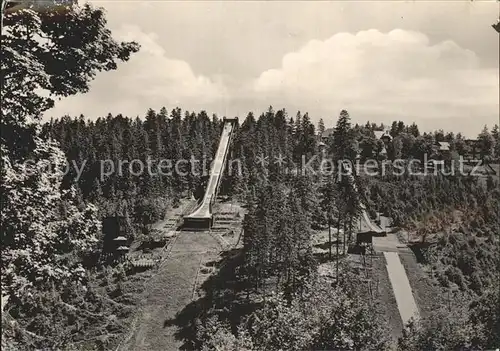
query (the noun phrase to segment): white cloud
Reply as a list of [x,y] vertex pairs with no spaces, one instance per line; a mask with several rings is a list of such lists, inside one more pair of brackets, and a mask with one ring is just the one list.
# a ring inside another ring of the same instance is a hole
[[111,113],[122,113],[127,116],[144,115],[148,108],[160,109],[163,105],[170,109],[177,106],[189,110],[204,110],[224,115],[238,115],[243,118],[248,111],[261,112],[271,105],[278,109],[284,107],[294,115],[297,110],[308,111],[315,122],[322,116],[327,124],[334,124],[341,109],[347,109],[355,122],[364,123],[368,121],[389,123],[396,119],[410,123],[415,120],[423,130],[440,127],[453,131],[471,129],[473,134],[479,132],[483,125],[498,123],[498,68],[483,68],[475,53],[461,47],[452,41],[434,43],[421,32],[398,29],[385,33],[373,29],[355,33],[339,33],[324,40],[311,40],[301,48],[283,55],[280,67],[265,70],[253,79],[243,79],[224,71],[224,62],[220,62],[221,70],[208,75],[195,72],[188,62],[169,57],[169,48],[160,44],[159,31],[148,33],[136,26],[123,25],[112,31],[117,40],[135,40],[141,44],[141,50],[126,63],[121,63],[116,71],[98,74],[88,94],[63,99],[45,115],[58,117],[64,114],[77,115],[81,113],[92,119]]
[[171,108],[178,106],[190,106],[194,101],[201,105],[209,105],[214,102],[223,99],[227,96],[227,90],[220,80],[214,79],[195,73],[187,62],[167,57],[166,50],[157,43],[158,35],[154,33],[144,33],[138,26],[124,25],[113,33],[115,38],[119,41],[135,41],[141,44],[140,52],[132,55],[130,60],[125,63],[120,63],[117,70],[98,74],[88,94],[68,98],[57,103],[55,108],[46,114],[56,116],[67,113],[73,115],[82,113],[86,116],[92,118],[105,115],[109,112],[114,114],[121,113],[131,116],[144,114],[148,107],[158,109],[163,106]]
[[462,48],[451,40],[432,45],[427,37],[421,33],[397,29],[384,34],[376,30],[361,31],[356,34],[339,33],[323,41],[313,40],[297,51],[284,55],[280,68],[265,71],[252,83],[256,94],[304,109],[330,115],[322,117],[335,117],[341,109],[346,108],[361,121],[368,119],[387,122],[394,119],[411,120],[426,123],[429,119],[456,118],[478,118],[485,123],[495,123],[498,116],[498,69],[481,68],[478,57],[472,51]]

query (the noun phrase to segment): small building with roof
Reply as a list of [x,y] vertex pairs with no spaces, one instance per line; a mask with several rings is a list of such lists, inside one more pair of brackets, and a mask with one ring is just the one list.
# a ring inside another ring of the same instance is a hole
[[392,138],[388,131],[384,130],[380,131],[376,130],[378,131],[374,131],[375,138],[378,140],[382,140],[386,144],[392,141]]
[[438,151],[441,152],[449,152],[451,150],[449,142],[439,142],[437,143],[438,147]]
[[333,135],[335,128],[328,128],[324,130],[324,131],[321,135],[321,141],[325,143],[326,143],[331,136],[333,136]]
[[434,151],[436,155],[436,158],[442,160],[447,160],[450,158],[451,154],[451,147],[449,142],[442,141],[436,142],[434,147]]

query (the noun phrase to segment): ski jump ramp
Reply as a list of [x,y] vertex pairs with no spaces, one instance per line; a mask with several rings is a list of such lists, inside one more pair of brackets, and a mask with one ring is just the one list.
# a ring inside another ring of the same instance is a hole
[[[373,224],[369,217],[368,213],[367,213],[365,205],[361,202],[361,209],[362,213],[361,216],[362,218],[370,229],[372,231],[378,233],[383,233],[386,232],[379,227]],[[355,192],[359,192],[358,191],[354,178],[351,164],[348,162],[343,162],[342,165],[347,174],[346,174],[350,179],[353,185]]]
[[184,222],[183,227],[188,230],[206,230],[211,228],[213,221],[212,207],[217,195],[227,160],[228,151],[237,120],[237,118],[231,119],[226,119],[225,117],[222,133],[217,151],[212,166],[209,179],[205,193],[201,203],[191,214],[184,217]]

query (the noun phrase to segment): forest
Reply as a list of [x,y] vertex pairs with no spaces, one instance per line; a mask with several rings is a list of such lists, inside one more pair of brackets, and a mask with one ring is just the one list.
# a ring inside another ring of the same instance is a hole
[[[409,160],[435,154],[436,142],[447,141],[454,156],[466,153],[466,137],[441,130],[421,133],[417,124],[395,121],[389,126],[375,123],[353,124],[347,110],[314,123],[308,113],[269,108],[263,112],[252,112],[240,117],[231,147],[231,158],[241,160],[241,171],[224,175],[221,193],[242,203],[247,212],[243,221],[243,247],[209,283],[213,292],[209,303],[199,302],[197,318],[186,322],[189,349],[216,350],[359,350],[388,349],[392,346],[387,325],[368,302],[348,261],[340,258],[338,237],[335,256],[330,235],[329,252],[321,257],[313,253],[312,239],[317,230],[333,227],[344,234],[342,254],[355,238],[355,223],[364,204],[374,219],[379,212],[392,220],[391,226],[410,232],[418,254],[438,288],[457,287],[457,300],[452,307],[444,305],[418,323],[410,323],[396,345],[399,350],[470,350],[487,349],[500,346],[500,309],[499,280],[499,202],[498,177],[448,176],[378,175],[334,178],[318,174],[299,174],[303,159],[328,156],[335,160]],[[163,219],[167,208],[176,206],[184,198],[202,198],[208,177],[184,164],[186,175],[154,175],[125,168],[125,172],[102,175],[101,160],[111,160],[115,165],[124,160],[209,159],[216,153],[224,117],[174,108],[152,107],[142,116],[113,115],[101,116],[62,116],[43,123],[41,117],[59,98],[87,92],[96,73],[117,69],[141,48],[137,42],[115,42],[108,28],[103,10],[87,4],[59,15],[26,10],[5,15],[2,37],[1,205],[2,247],[2,348],[6,350],[112,350],[130,327],[145,282],[131,272],[126,264],[107,264],[100,260],[108,234],[102,228],[103,219],[119,215],[124,218],[128,243],[152,234],[152,224]],[[497,124],[489,130],[486,126],[477,138],[480,158],[497,165],[500,157],[499,129]],[[318,264],[335,260],[342,267],[334,282],[318,275]],[[285,164],[258,165],[261,156],[285,158]],[[392,138],[388,145],[375,137],[375,131],[388,130]],[[326,127],[324,120],[336,120],[333,132],[324,138]],[[73,167],[64,172],[67,162],[84,165],[81,175]],[[74,26],[59,26],[60,21],[71,21]],[[41,89],[51,92],[50,96],[36,93]]]

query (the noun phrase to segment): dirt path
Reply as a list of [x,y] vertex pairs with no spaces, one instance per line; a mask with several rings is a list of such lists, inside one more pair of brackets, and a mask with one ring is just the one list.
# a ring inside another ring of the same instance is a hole
[[177,313],[192,301],[194,289],[202,283],[197,279],[200,263],[212,261],[218,254],[220,250],[220,244],[209,232],[179,232],[176,240],[167,259],[161,265],[158,271],[148,284],[135,326],[129,339],[118,349],[122,351],[163,351],[178,350],[183,341],[176,337],[179,328],[173,323]]

